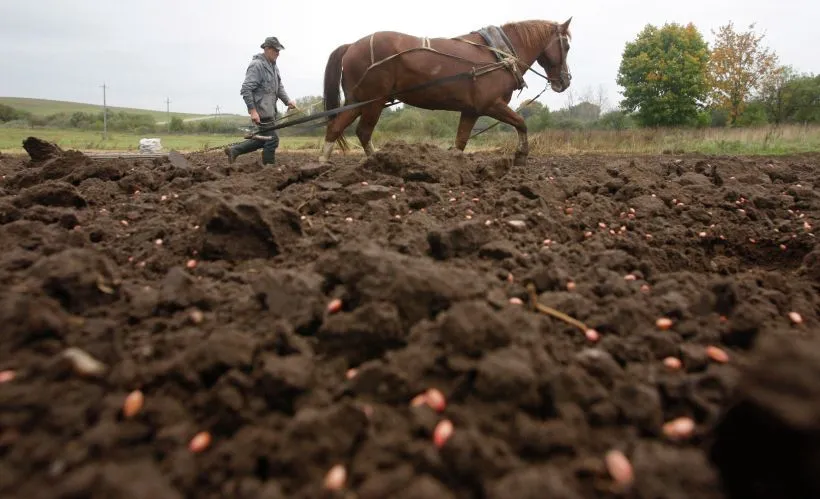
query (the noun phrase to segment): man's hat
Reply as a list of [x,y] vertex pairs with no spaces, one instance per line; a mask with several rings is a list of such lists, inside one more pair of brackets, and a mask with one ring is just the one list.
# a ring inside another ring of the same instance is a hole
[[267,37],[261,45],[261,48],[271,47],[281,51],[285,47],[279,42],[278,38],[274,37]]

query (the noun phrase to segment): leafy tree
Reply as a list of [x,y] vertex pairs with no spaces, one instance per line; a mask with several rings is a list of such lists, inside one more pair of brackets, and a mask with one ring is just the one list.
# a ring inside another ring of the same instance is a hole
[[778,66],[764,76],[761,81],[759,96],[761,102],[766,110],[768,116],[771,121],[778,124],[784,122],[787,117],[786,102],[788,97],[786,88],[788,83],[796,77],[794,70],[791,66]]
[[758,35],[753,32],[754,24],[750,25],[748,31],[737,33],[734,28],[733,23],[729,23],[719,28],[709,63],[709,80],[712,86],[711,99],[714,106],[728,111],[729,125],[735,124],[753,94],[760,89],[761,84],[776,67],[777,56],[761,45],[764,35]]
[[820,75],[807,75],[794,78],[787,83],[785,89],[785,108],[788,121],[806,123],[816,123],[820,122]]
[[616,82],[624,88],[624,100],[620,103],[623,110],[634,113],[638,122],[645,126],[665,126],[692,125],[697,123],[699,112],[708,94],[707,67],[709,56],[708,47],[701,34],[691,22],[685,26],[675,23],[666,24],[661,29],[649,24],[640,32],[635,41],[626,43]]

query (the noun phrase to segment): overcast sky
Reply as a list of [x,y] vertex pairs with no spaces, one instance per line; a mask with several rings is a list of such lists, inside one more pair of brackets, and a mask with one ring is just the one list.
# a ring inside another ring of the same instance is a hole
[[[713,41],[712,31],[732,20],[739,31],[755,21],[757,30],[766,33],[765,41],[780,57],[782,63],[791,64],[800,72],[820,73],[820,31],[817,27],[820,5],[816,0],[689,0],[677,2],[643,0],[503,1],[412,0],[404,5],[397,0],[293,1],[141,0],[137,3],[106,0],[44,0],[36,1],[0,0],[0,96],[30,97],[96,103],[102,101],[102,83],[108,84],[108,105],[165,110],[165,97],[171,98],[171,111],[211,114],[218,104],[222,112],[247,114],[238,91],[248,62],[266,36],[277,36],[285,47],[278,60],[287,90],[293,98],[321,94],[324,68],[329,53],[337,46],[379,30],[396,30],[419,36],[448,37],[462,35],[486,25],[531,19],[565,20],[572,15],[573,42],[569,60],[576,97],[603,89],[609,105],[615,107],[622,96],[615,80],[625,42],[632,41],[648,22],[660,27],[664,22],[694,23],[709,42]],[[528,72],[527,87],[514,102],[535,96],[544,86],[540,77]],[[567,104],[567,95],[547,91],[539,99],[554,110]]]

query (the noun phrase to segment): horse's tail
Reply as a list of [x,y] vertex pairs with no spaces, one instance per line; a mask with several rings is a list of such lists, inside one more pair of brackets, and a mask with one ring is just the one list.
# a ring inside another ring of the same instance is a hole
[[[343,44],[336,48],[329,56],[326,66],[324,78],[324,85],[323,104],[326,111],[340,107],[341,103],[340,91],[342,71],[342,58],[351,44]],[[337,142],[342,150],[348,150],[348,145],[343,132]],[[327,118],[329,123],[333,121],[339,114]]]

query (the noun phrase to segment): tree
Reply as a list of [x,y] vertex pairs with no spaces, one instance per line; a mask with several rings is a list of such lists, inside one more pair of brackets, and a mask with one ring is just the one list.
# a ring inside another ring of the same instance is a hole
[[626,43],[616,82],[624,88],[621,106],[623,110],[635,113],[636,120],[643,126],[672,126],[697,124],[699,112],[708,94],[707,69],[709,57],[708,47],[702,36],[692,23],[683,26],[675,23],[666,24],[661,29],[649,24],[640,32],[635,41]]
[[778,66],[764,76],[761,81],[760,88],[759,97],[771,121],[778,124],[784,122],[787,116],[787,95],[786,88],[788,83],[795,78],[795,72],[791,66]]
[[709,78],[712,89],[711,100],[714,106],[727,111],[730,125],[735,123],[753,94],[760,89],[761,84],[776,67],[777,56],[761,45],[764,36],[753,33],[754,23],[749,26],[749,30],[741,33],[736,32],[731,21],[726,25],[721,26],[716,34],[716,39],[709,63]]

